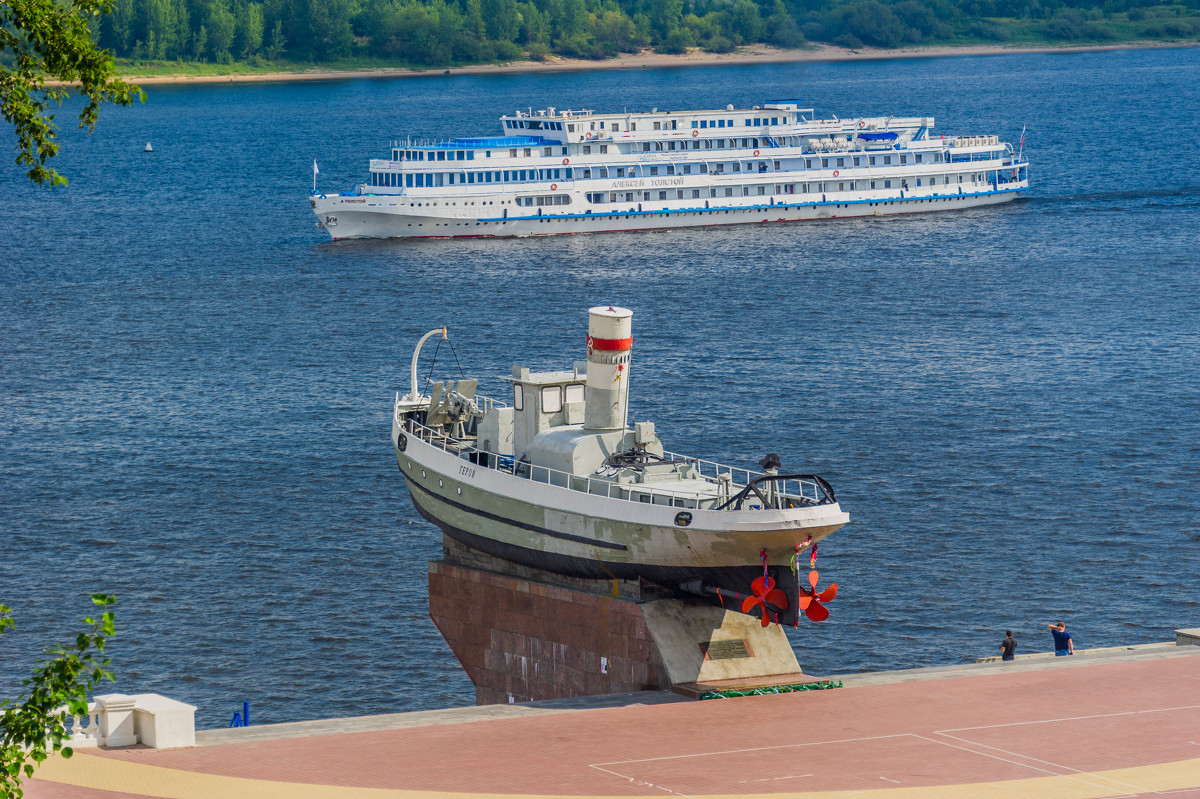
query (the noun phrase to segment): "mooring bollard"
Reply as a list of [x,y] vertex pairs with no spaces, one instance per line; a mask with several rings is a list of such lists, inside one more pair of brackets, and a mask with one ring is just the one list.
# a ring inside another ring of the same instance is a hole
[[232,718],[228,726],[229,728],[242,727],[248,727],[250,724],[250,705],[248,701],[243,701],[243,709],[241,713],[235,713]]

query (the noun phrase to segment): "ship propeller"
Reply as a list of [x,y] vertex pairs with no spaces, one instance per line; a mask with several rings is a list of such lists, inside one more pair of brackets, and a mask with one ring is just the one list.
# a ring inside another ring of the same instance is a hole
[[822,604],[832,601],[837,595],[837,584],[832,584],[823,592],[817,593],[816,588],[819,577],[818,573],[815,569],[809,572],[808,579],[810,586],[806,595],[800,596],[798,600],[798,608],[804,610],[809,619],[815,622],[822,621],[828,618],[830,614],[828,609]]
[[781,610],[788,608],[787,594],[775,587],[775,580],[769,576],[765,575],[754,580],[751,586],[752,595],[744,598],[742,605],[742,613],[749,614],[752,609],[757,606],[761,607],[761,627],[767,627],[770,623],[770,612],[767,606],[767,602]]

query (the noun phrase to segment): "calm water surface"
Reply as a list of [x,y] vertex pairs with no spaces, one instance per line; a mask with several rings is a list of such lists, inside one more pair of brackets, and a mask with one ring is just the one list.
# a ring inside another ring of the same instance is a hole
[[[90,139],[66,128],[59,168],[72,179],[67,190],[33,190],[11,163],[0,166],[0,544],[0,601],[13,606],[20,626],[0,641],[0,695],[10,695],[40,647],[65,635],[95,589],[119,593],[118,691],[155,691],[199,705],[200,726],[222,726],[247,698],[259,723],[472,704],[473,690],[426,614],[426,562],[439,555],[440,536],[414,512],[388,444],[390,406],[418,335],[446,322],[467,371],[502,376],[516,362],[550,370],[582,357],[587,306],[612,302],[632,307],[637,340],[631,419],[653,419],[667,447],[745,466],[776,450],[788,468],[826,475],[854,521],[821,549],[821,574],[842,586],[828,622],[791,632],[801,664],[813,674],[954,663],[997,652],[1005,628],[1017,630],[1021,651],[1049,649],[1048,621],[1064,618],[1081,648],[1168,639],[1174,627],[1200,627],[1200,269],[1200,179],[1194,165],[1200,109],[1200,49],[1151,51],[240,86],[154,88],[145,107],[108,110]],[[494,134],[499,113],[532,106],[628,109],[743,106],[786,97],[840,115],[934,115],[943,133],[997,133],[1014,142],[1026,124],[1034,190],[1008,207],[905,218],[522,240],[330,242],[314,228],[306,197],[316,156],[322,189],[348,188],[396,136]]]

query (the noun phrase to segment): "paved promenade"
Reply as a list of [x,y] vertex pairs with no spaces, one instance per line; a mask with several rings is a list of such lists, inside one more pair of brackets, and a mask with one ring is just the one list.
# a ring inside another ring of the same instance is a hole
[[418,797],[579,797],[748,796],[891,799],[993,797],[1076,799],[1163,795],[1200,798],[1200,646],[852,676],[837,690],[696,702],[657,693],[277,725],[198,733],[198,747],[172,750],[130,749],[80,752],[70,760],[49,760],[28,785],[28,799],[170,797],[174,799],[414,799]]

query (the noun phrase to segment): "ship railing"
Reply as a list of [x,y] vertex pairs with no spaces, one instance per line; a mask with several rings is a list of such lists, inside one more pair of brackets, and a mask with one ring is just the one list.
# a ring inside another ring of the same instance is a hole
[[765,482],[772,487],[765,492],[769,497],[777,497],[785,504],[790,501],[802,505],[827,504],[835,501],[833,490],[824,479],[816,475],[772,475],[730,466],[673,452],[664,451],[664,457],[671,460],[681,460],[692,464],[700,476],[720,482],[727,482],[742,494]]
[[698,509],[754,510],[763,509],[786,509],[826,504],[836,501],[828,483],[817,475],[767,475],[672,453],[664,453],[665,458],[692,464],[699,476],[716,485],[713,493],[700,495],[693,491],[675,491],[642,482],[621,483],[598,475],[578,475],[549,467],[516,460],[513,456],[478,448],[473,440],[454,438],[441,429],[430,428],[410,418],[399,417],[402,427],[428,444],[465,460],[478,467],[488,468],[528,480],[596,496],[648,504]]

